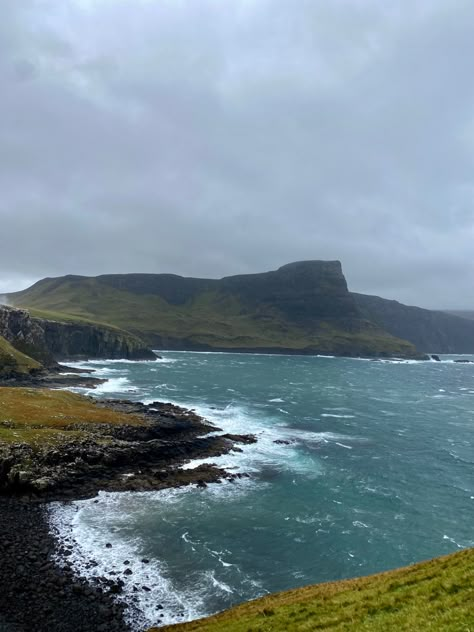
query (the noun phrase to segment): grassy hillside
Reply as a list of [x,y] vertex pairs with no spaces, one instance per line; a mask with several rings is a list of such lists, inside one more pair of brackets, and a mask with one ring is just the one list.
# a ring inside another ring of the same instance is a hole
[[209,618],[178,625],[156,628],[154,632],[308,632],[315,630],[337,632],[403,632],[427,631],[438,632],[469,632],[474,630],[474,549],[469,549],[448,556],[389,572],[367,577],[317,585],[273,595],[247,603]]
[[43,280],[27,290],[9,296],[15,305],[27,308],[44,317],[66,317],[111,324],[141,336],[151,345],[160,348],[282,351],[332,353],[343,355],[387,355],[416,356],[416,351],[411,343],[395,338],[360,317],[347,290],[342,273],[325,279],[309,279],[299,272],[278,275],[278,272],[227,278],[220,281],[182,278],[169,275],[111,275],[107,277],[67,277]]
[[17,350],[7,341],[2,337],[0,337],[0,379],[5,378],[22,376],[26,376],[35,371],[41,369],[41,364],[35,360]]

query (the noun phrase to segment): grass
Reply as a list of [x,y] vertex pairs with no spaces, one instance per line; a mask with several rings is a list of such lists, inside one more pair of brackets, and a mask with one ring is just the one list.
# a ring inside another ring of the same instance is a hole
[[88,397],[65,391],[57,390],[10,387],[0,387],[0,442],[10,443],[14,442],[41,445],[79,437],[87,431],[87,425],[105,424],[124,425],[146,425],[146,421],[138,415],[122,413],[101,406]]
[[0,377],[9,377],[12,373],[18,375],[28,375],[33,371],[41,369],[41,364],[35,360],[17,350],[6,340],[2,337],[0,337]]
[[372,355],[376,353],[387,355],[413,356],[417,353],[412,345],[373,327],[361,320],[357,330],[350,331],[332,322],[321,323],[305,328],[287,320],[281,313],[269,306],[250,309],[241,303],[237,295],[219,291],[207,290],[179,305],[169,303],[156,294],[137,294],[113,287],[94,278],[66,278],[47,280],[12,297],[16,305],[30,309],[32,314],[56,320],[67,319],[113,325],[143,337],[149,344],[172,348],[177,341],[179,346],[187,348],[197,346],[220,349],[274,349],[344,354],[348,350],[353,355]]
[[149,632],[305,632],[320,631],[343,632],[414,632],[418,631],[445,632],[474,632],[474,549],[468,549],[454,554],[400,569],[366,577],[316,585],[268,596],[239,606],[208,618],[177,625],[157,628]]

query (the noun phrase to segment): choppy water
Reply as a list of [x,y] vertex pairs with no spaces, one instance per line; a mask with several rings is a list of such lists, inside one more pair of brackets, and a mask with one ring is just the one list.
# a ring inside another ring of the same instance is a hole
[[[147,402],[158,400],[174,402],[197,410],[227,432],[256,433],[259,443],[212,461],[232,469],[251,473],[250,479],[210,486],[206,489],[188,488],[136,494],[101,494],[97,503],[92,500],[51,507],[51,523],[61,536],[75,542],[74,561],[80,573],[92,575],[112,570],[120,575],[128,567],[126,598],[138,608],[131,614],[138,626],[197,618],[266,593],[317,582],[369,574],[474,545],[474,364],[455,364],[446,357],[443,362],[377,362],[336,358],[166,352],[156,364],[110,361],[86,363],[111,380],[94,393],[99,397],[119,396]],[[86,568],[91,557],[98,566]]]

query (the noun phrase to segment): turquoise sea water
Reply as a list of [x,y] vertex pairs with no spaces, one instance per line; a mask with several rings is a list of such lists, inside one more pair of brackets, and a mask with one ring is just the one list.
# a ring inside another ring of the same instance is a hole
[[[226,432],[255,433],[258,443],[212,461],[233,470],[251,473],[239,482],[210,485],[207,489],[188,488],[136,494],[101,494],[97,503],[92,500],[51,507],[51,525],[60,535],[76,544],[73,560],[81,574],[91,575],[131,568],[124,597],[134,606],[130,616],[138,626],[179,621],[203,616],[266,593],[308,584],[377,572],[474,545],[474,364],[456,364],[446,355],[441,362],[378,362],[339,358],[164,352],[162,361],[143,363],[112,361],[83,363],[111,380],[93,394],[98,397],[122,397],[144,401],[169,401],[194,408]],[[87,568],[92,557],[98,566]]]

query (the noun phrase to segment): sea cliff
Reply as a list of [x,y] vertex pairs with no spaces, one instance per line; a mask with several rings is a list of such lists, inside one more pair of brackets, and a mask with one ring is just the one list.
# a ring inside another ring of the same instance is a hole
[[62,360],[94,358],[123,358],[137,360],[154,360],[156,356],[139,337],[117,328],[78,320],[62,318],[60,315],[57,320],[32,316],[27,310],[0,305],[0,335],[18,350],[45,365],[50,365]]

